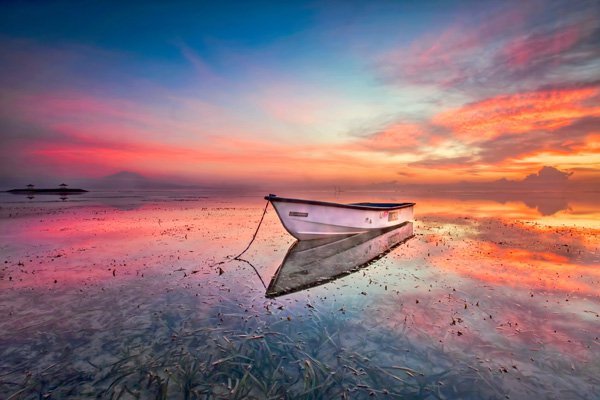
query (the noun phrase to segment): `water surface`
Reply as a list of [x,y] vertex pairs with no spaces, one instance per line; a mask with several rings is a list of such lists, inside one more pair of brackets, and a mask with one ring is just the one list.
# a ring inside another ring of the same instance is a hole
[[257,237],[242,261],[230,259],[247,247],[265,206],[260,194],[218,196],[209,193],[137,192],[125,193],[93,192],[63,200],[50,196],[24,197],[2,194],[0,200],[0,398],[345,398],[398,397],[431,399],[454,398],[572,398],[591,399],[600,398],[600,209],[595,194],[576,196],[497,194],[310,193],[309,197],[344,202],[367,201],[417,201],[414,237],[353,273],[315,287],[267,299],[266,287],[295,240],[284,231],[274,211],[269,209]]

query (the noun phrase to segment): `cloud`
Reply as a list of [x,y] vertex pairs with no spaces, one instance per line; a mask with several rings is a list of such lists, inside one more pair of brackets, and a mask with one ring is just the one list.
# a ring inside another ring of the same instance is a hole
[[[600,85],[545,90],[498,96],[439,112],[426,121],[412,127],[416,141],[408,138],[408,146],[399,149],[402,139],[401,132],[411,132],[410,128],[398,131],[393,129],[403,123],[391,123],[389,128],[368,137],[367,143],[371,149],[381,151],[384,146],[390,154],[399,151],[412,151],[419,159],[408,165],[415,167],[443,167],[474,171],[479,167],[498,167],[509,160],[520,160],[530,157],[550,155],[576,157],[580,154],[591,154],[600,152],[596,139],[600,133]],[[543,166],[542,160],[534,166]],[[378,139],[381,146],[377,147]]]
[[458,90],[477,95],[533,90],[545,85],[569,82],[571,83],[596,79],[596,71],[600,57],[600,23],[594,3],[554,1],[550,2],[532,2],[524,4],[506,3],[504,7],[495,9],[487,15],[477,15],[470,11],[464,12],[467,18],[445,29],[417,39],[410,47],[400,47],[383,55],[375,67],[382,80],[395,85],[415,84],[420,85],[431,85],[447,90]]
[[[405,164],[419,174],[432,174],[432,169],[437,169],[438,174],[454,171],[458,179],[468,179],[476,176],[492,178],[507,177],[517,179],[545,165],[555,165],[561,168],[588,167],[600,150],[596,142],[600,132],[600,87],[596,71],[600,63],[600,21],[597,17],[597,8],[593,3],[556,0],[511,3],[463,11],[455,22],[417,38],[408,46],[400,44],[380,57],[375,66],[374,72],[384,83],[399,91],[437,90],[438,108],[416,124],[413,130],[422,133],[402,148],[402,134],[394,134],[394,127],[406,123],[403,119],[394,120],[376,133],[367,135],[363,145],[373,151],[394,155],[412,151],[413,159]],[[592,167],[587,176],[600,175],[600,169]]]
[[544,166],[538,173],[534,173],[527,176],[523,181],[523,183],[528,184],[563,184],[567,182],[569,178],[573,173],[571,172],[565,172],[549,166]]
[[[597,111],[594,105],[588,102],[596,88],[582,93],[576,92],[540,92],[490,99],[438,114],[427,120],[417,123],[398,122],[392,123],[376,132],[359,138],[346,146],[346,150],[377,154],[388,159],[390,163],[404,164],[414,176],[431,178],[434,174],[439,180],[462,180],[475,177],[493,179],[504,177],[516,179],[553,161],[545,160],[549,156],[570,158],[567,168],[582,154],[580,162],[585,165],[589,153],[600,152],[600,146],[596,145],[600,124],[600,117],[593,116]],[[523,160],[539,158],[536,162]]]
[[538,131],[530,132],[518,136],[508,135],[498,137],[478,144],[478,155],[481,162],[492,165],[501,163],[505,161],[521,159],[539,154],[569,155],[574,156],[583,153],[598,153],[600,149],[596,148],[597,136],[582,128],[589,123],[597,133],[600,129],[600,119],[592,118],[578,121],[571,125],[553,132],[542,132]]
[[[455,171],[458,180],[479,175],[495,179],[504,176],[514,179],[544,165],[557,163],[569,169],[581,154],[580,163],[586,164],[590,155],[600,152],[597,138],[600,132],[600,85],[595,84],[539,90],[508,95],[501,95],[442,111],[423,121],[399,120],[350,142],[345,148],[350,151],[370,152],[404,163],[418,175],[430,175],[435,167],[438,178],[443,175],[439,168],[444,168],[445,172]],[[569,162],[545,160],[549,157],[561,157]],[[525,162],[528,158],[538,160]]]
[[409,164],[410,166],[429,167],[456,167],[463,168],[470,165],[474,163],[475,159],[472,157],[464,156],[462,157],[436,158],[427,158],[423,160]]
[[600,86],[558,90],[546,90],[499,96],[445,111],[435,115],[432,122],[450,129],[455,136],[470,142],[498,137],[503,135],[520,134],[536,131],[553,131],[569,125],[582,118],[589,117],[600,117],[600,108],[597,104],[600,99]]
[[582,28],[578,25],[570,25],[562,28],[545,32],[538,32],[527,35],[520,36],[508,41],[496,54],[496,59],[504,65],[509,65],[512,70],[525,69],[537,69],[543,66],[547,66],[552,64],[557,56],[572,49],[582,38]]
[[350,148],[389,153],[408,152],[414,152],[416,148],[426,141],[431,135],[428,131],[427,125],[423,124],[404,122],[396,122],[376,132],[363,137],[354,143]]

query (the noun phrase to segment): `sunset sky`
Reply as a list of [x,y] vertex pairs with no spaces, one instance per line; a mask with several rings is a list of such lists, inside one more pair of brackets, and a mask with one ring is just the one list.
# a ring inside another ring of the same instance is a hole
[[465,181],[521,180],[547,165],[572,174],[570,179],[600,183],[600,1],[536,1],[212,2],[134,2],[2,2],[0,20],[0,184],[35,183],[97,178],[123,171],[136,172],[152,178],[190,184],[338,185],[343,186],[395,183],[449,183]]

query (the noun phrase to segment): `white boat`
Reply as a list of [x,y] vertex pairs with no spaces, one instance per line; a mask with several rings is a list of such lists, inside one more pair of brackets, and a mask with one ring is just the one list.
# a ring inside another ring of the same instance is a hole
[[373,230],[393,227],[413,219],[413,210],[415,203],[362,203],[344,204],[320,201],[278,197],[273,193],[264,198],[271,202],[285,228],[291,235],[300,240],[310,240],[336,236],[340,237],[358,234]]
[[343,238],[329,237],[321,240],[299,241],[294,242],[288,251],[281,265],[273,277],[266,291],[266,297],[275,297],[320,285],[349,274],[369,265],[374,261],[383,257],[398,246],[413,237],[413,222],[405,222],[399,226],[380,230],[374,230],[364,233]]

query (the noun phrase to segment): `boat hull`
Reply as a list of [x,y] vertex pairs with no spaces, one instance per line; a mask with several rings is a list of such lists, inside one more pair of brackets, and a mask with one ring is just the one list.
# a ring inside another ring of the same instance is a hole
[[373,230],[389,228],[413,220],[413,213],[414,203],[403,203],[373,206],[372,203],[348,204],[331,203],[307,200],[280,198],[276,196],[267,196],[266,199],[271,201],[284,227],[291,235],[300,240],[310,240],[336,236],[341,237],[363,233]]

